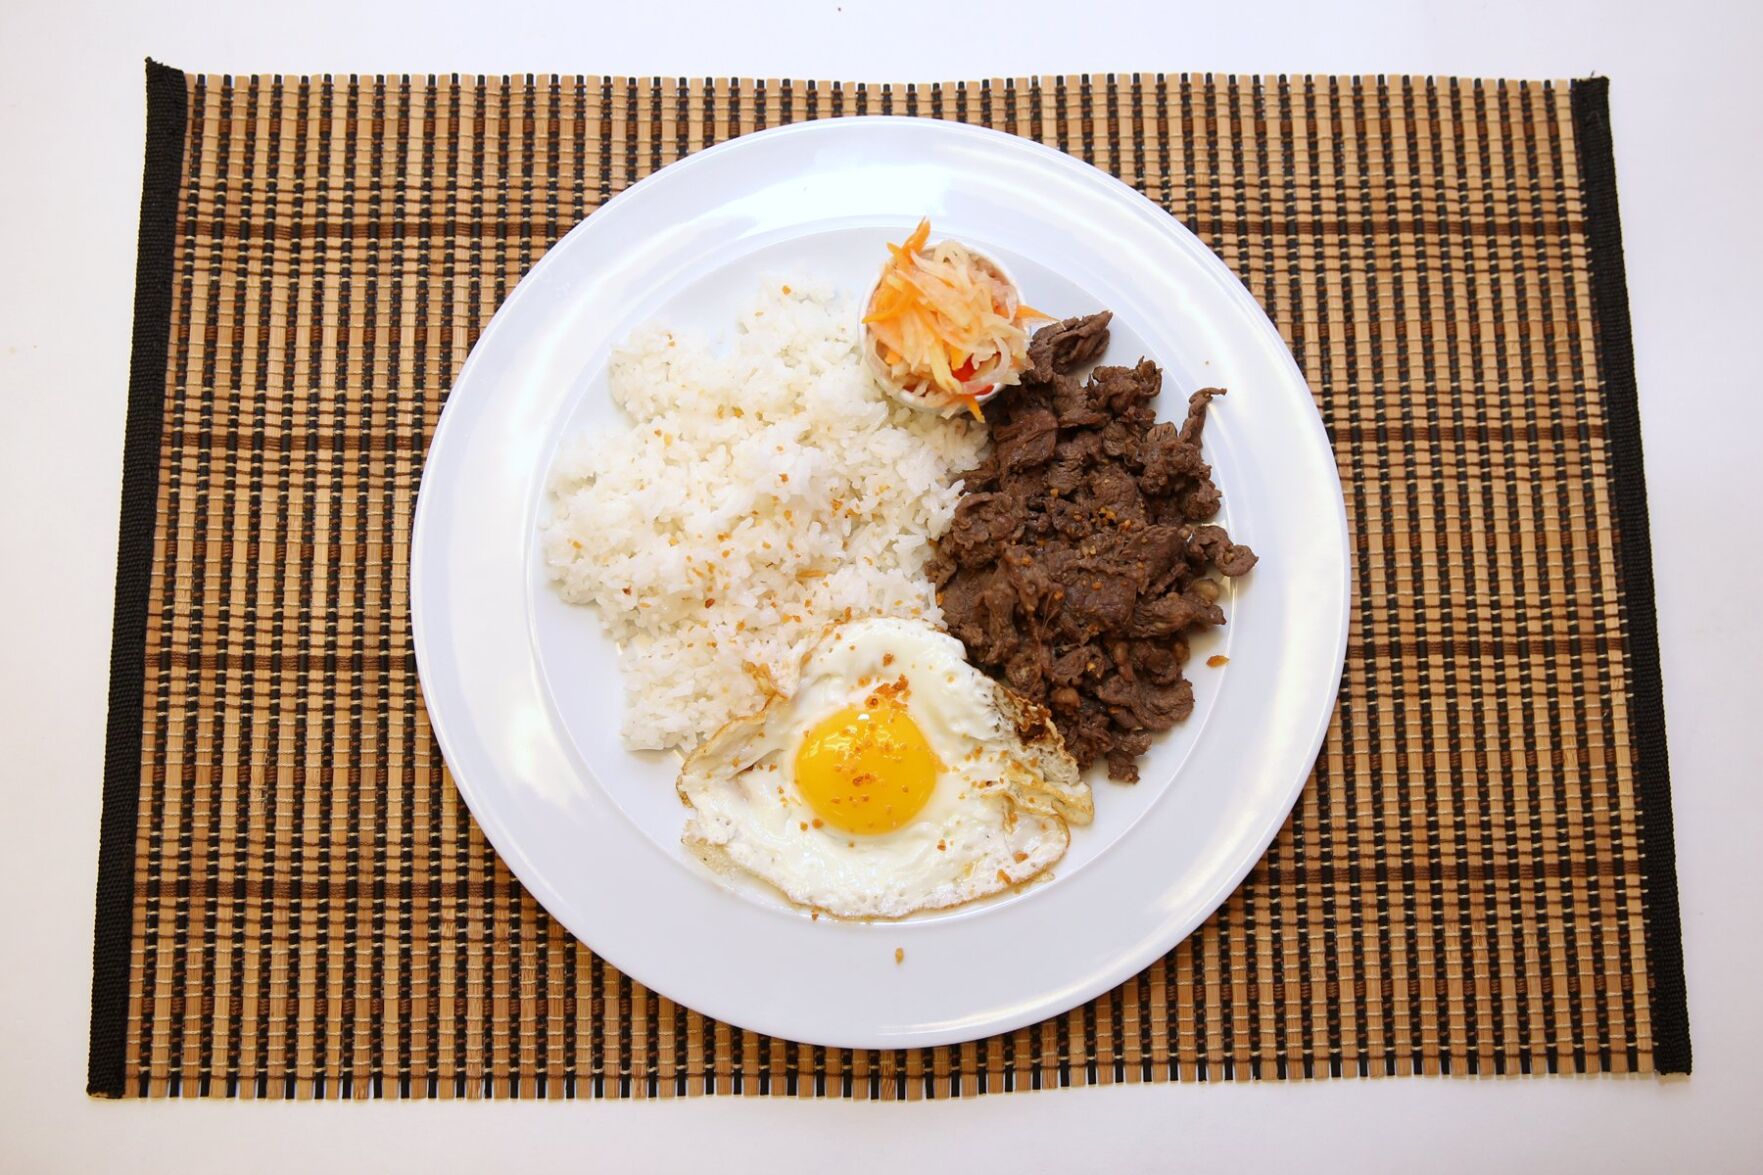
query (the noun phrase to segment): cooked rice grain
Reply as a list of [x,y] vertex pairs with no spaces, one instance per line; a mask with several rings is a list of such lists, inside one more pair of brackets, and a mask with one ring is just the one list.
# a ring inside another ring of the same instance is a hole
[[920,572],[932,542],[948,527],[959,493],[958,473],[976,463],[987,440],[982,427],[901,407],[885,397],[860,363],[854,312],[831,292],[773,283],[739,322],[731,345],[721,354],[707,341],[649,326],[639,331],[612,357],[611,394],[632,420],[629,428],[581,437],[566,447],[552,474],[550,516],[541,529],[545,558],[563,599],[597,606],[611,638],[620,644],[626,697],[622,736],[630,748],[690,748],[733,716],[753,710],[764,700],[758,680],[766,675],[787,693],[804,653],[826,626],[849,615],[887,614],[941,619],[930,584]]

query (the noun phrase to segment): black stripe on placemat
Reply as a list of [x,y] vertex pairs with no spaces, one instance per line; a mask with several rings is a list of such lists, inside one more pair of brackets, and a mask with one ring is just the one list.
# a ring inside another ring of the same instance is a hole
[[1604,387],[1608,440],[1614,466],[1614,501],[1618,525],[1623,596],[1628,620],[1630,683],[1636,745],[1636,788],[1646,887],[1643,912],[1649,976],[1655,1071],[1689,1074],[1692,1060],[1677,886],[1668,757],[1643,453],[1608,101],[1608,78],[1591,78],[1572,82],[1571,101],[1586,208],[1599,366]]
[[87,1093],[115,1098],[123,1094],[133,900],[133,856],[139,795],[145,639],[170,322],[177,202],[184,157],[186,90],[183,72],[147,60],[147,130],[137,256],[135,307],[125,434],[96,902]]

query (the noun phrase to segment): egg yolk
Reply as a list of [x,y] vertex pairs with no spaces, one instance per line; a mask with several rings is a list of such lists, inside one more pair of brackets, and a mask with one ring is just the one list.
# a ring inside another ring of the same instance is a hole
[[898,702],[871,697],[869,706],[850,706],[822,720],[808,731],[795,757],[795,785],[818,816],[843,832],[878,835],[896,830],[913,819],[929,799],[941,766],[920,730]]

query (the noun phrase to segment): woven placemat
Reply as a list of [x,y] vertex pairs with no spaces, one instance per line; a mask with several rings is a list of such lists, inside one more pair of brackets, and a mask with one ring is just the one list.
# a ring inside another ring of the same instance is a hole
[[[1604,83],[1133,74],[905,86],[584,77],[203,77],[153,66],[123,500],[96,942],[90,1089],[103,1095],[347,1096],[660,1096],[708,1093],[916,1098],[1119,1081],[1424,1073],[1684,1072],[1689,1063],[1646,509]],[[1352,526],[1356,613],[1337,715],[1309,786],[1277,842],[1232,900],[1172,954],[1112,993],[1039,1026],[953,1048],[857,1053],[794,1045],[707,1020],[631,982],[566,935],[522,890],[477,830],[439,758],[418,690],[408,626],[408,532],[426,443],[460,363],[502,299],[551,243],[616,192],[681,155],[758,127],[868,111],[977,121],[1053,144],[1125,179],[1206,239],[1266,306],[1307,374],[1335,444]]]

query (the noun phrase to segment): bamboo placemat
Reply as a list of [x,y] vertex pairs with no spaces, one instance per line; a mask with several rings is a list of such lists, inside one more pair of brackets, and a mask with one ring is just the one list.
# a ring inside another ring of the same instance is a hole
[[[111,1096],[660,1096],[707,1093],[915,1098],[1118,1081],[1424,1073],[1685,1072],[1689,1066],[1649,544],[1605,85],[1369,77],[1087,76],[915,86],[583,77],[202,77],[153,66],[123,501],[97,926],[90,1090]],[[1310,783],[1283,833],[1237,895],[1171,955],[1112,993],[1040,1026],[958,1047],[876,1054],[801,1047],[702,1019],[622,977],[548,920],[484,842],[441,764],[419,695],[408,631],[408,530],[426,443],[456,371],[502,299],[552,242],[630,182],[703,145],[785,121],[870,112],[964,119],[1047,141],[1127,180],[1206,239],[1270,311],[1308,377],[1335,443],[1354,539],[1356,619],[1336,718]]]

